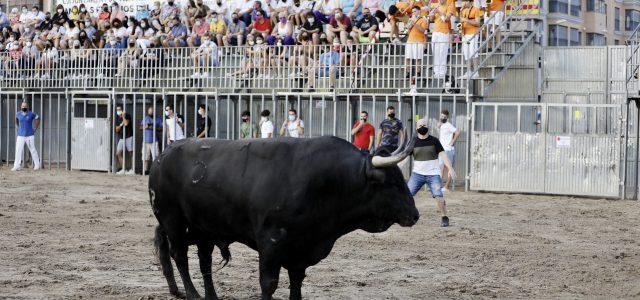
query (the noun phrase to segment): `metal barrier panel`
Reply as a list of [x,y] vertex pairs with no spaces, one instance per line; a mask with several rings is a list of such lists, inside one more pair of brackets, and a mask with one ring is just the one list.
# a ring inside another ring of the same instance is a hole
[[71,127],[71,169],[80,170],[109,171],[111,159],[110,153],[111,147],[111,141],[110,126],[111,98],[109,94],[104,95],[83,95],[73,94],[71,102],[73,114],[70,121]]
[[620,168],[621,154],[621,106],[613,104],[558,104],[492,103],[473,103],[473,123],[471,153],[472,157],[470,176],[472,190],[539,193],[613,197],[621,196],[621,172]]

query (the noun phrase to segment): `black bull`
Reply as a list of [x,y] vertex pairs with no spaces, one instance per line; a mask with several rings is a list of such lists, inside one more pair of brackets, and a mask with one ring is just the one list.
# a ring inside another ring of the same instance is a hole
[[[332,136],[306,139],[286,138],[236,141],[205,139],[179,141],[168,148],[152,166],[149,179],[150,202],[159,225],[156,229],[156,245],[162,268],[172,294],[179,295],[170,260],[172,256],[184,283],[187,298],[200,298],[188,273],[187,251],[190,244],[197,244],[200,267],[204,277],[206,299],[217,298],[213,285],[211,271],[212,253],[214,246],[218,246],[224,259],[229,260],[228,244],[235,242],[242,243],[259,252],[260,285],[263,299],[270,299],[277,287],[280,269],[287,268],[290,281],[290,298],[299,300],[306,268],[316,264],[329,254],[336,240],[349,232],[360,229],[370,232],[383,232],[395,223],[405,226],[413,226],[420,217],[400,170],[390,158],[395,157],[366,156],[344,140]],[[379,163],[386,158],[386,164]]]

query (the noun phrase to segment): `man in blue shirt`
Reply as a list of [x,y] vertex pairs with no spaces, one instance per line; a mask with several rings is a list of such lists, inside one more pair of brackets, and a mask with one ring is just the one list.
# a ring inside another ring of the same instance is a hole
[[188,34],[188,29],[185,25],[181,23],[179,17],[175,17],[171,24],[171,28],[169,36],[165,39],[162,43],[165,48],[174,47],[182,47],[186,46],[186,38]]
[[[149,171],[150,162],[155,160],[157,156],[158,152],[158,141],[162,135],[163,123],[162,118],[158,116],[154,118],[154,108],[150,105],[147,110],[147,114],[141,122],[141,126],[144,131],[143,159],[143,168],[147,174]],[[154,133],[154,128],[155,130],[155,136]]]
[[[40,169],[40,160],[35,145],[35,140],[34,135],[40,124],[39,116],[33,112],[29,110],[29,104],[23,101],[21,105],[21,111],[16,112],[16,122],[17,134],[15,150],[15,157],[13,171],[17,171],[21,169],[22,164],[23,152],[25,143],[26,143],[30,151],[33,163],[34,170]],[[35,128],[33,125],[35,120]]]
[[321,54],[319,58],[319,66],[314,66],[310,68],[309,73],[309,89],[313,90],[315,86],[316,68],[318,69],[318,77],[329,77],[330,86],[331,90],[335,88],[335,81],[339,74],[340,60],[341,43],[336,39],[333,43],[330,51],[325,53]]

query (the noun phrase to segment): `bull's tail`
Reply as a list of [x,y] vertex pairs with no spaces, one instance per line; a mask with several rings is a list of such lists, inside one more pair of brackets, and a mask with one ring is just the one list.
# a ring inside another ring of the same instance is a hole
[[162,270],[163,274],[167,281],[171,294],[177,296],[179,295],[179,291],[176,283],[170,256],[169,241],[166,233],[162,226],[158,225],[155,230],[155,238],[154,243],[156,254],[159,260]]
[[222,262],[223,264],[218,270],[222,269],[223,268],[228,264],[231,259],[231,254],[229,248],[229,244],[225,242],[220,242],[216,243],[216,245],[220,250],[220,251],[222,258],[221,264]]

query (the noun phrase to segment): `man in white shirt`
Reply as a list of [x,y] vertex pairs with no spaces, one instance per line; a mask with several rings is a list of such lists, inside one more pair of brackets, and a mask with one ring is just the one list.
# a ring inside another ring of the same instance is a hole
[[296,109],[290,109],[288,112],[288,118],[283,124],[280,130],[280,136],[287,136],[296,138],[303,137],[304,133],[304,122],[298,118]]
[[[449,122],[449,118],[450,114],[448,110],[444,109],[441,113],[439,126],[440,132],[439,139],[445,151],[445,153],[451,165],[454,166],[455,162],[455,148],[454,146],[459,137],[462,132]],[[441,159],[440,164],[442,171],[442,178],[445,178],[445,176],[448,172],[448,168]],[[451,183],[451,179],[448,175],[442,191],[449,191]]]
[[165,109],[165,115],[167,118],[165,121],[164,131],[166,134],[167,140],[167,144],[171,144],[175,141],[181,140],[185,138],[183,129],[184,125],[181,117],[176,115],[173,108],[173,105],[167,105]]
[[260,128],[261,138],[273,138],[274,128],[273,122],[269,119],[270,114],[270,110],[263,110],[261,113]]

